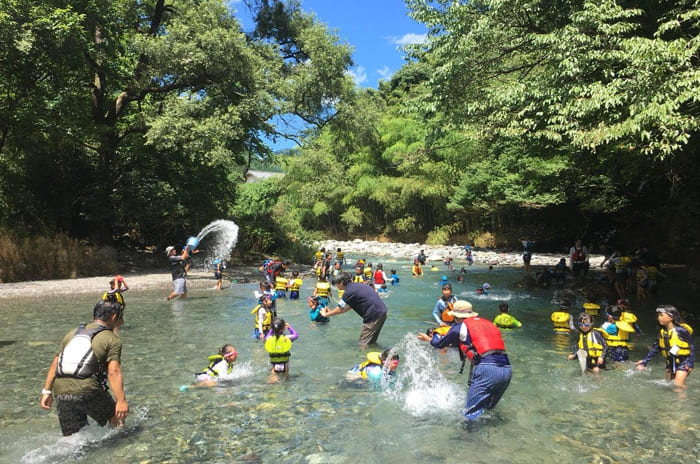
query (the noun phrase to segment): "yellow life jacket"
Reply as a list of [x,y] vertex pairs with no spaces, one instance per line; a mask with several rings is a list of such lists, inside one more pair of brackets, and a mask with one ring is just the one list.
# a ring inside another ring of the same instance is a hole
[[[203,373],[205,373],[212,377],[217,377],[218,373],[212,367],[225,358],[220,354],[215,354],[217,355],[212,355],[208,357],[209,364]],[[228,363],[227,369],[227,373],[230,374],[233,369],[233,365]]]
[[277,335],[271,335],[265,342],[265,349],[269,354],[270,362],[275,364],[288,362],[291,355],[290,350],[293,342],[285,335],[275,336]]
[[113,292],[104,292],[102,296],[102,300],[105,301],[115,301],[121,306],[122,310],[125,308],[125,303],[122,295],[120,291],[117,291]]
[[551,319],[554,323],[554,331],[557,333],[568,334],[572,331],[569,324],[570,318],[570,313],[559,311],[551,313]]
[[649,281],[650,280],[656,280],[658,275],[658,268],[655,266],[647,266],[647,272]]
[[338,298],[341,299],[342,299],[343,296],[345,292],[345,290],[338,290]]
[[268,333],[271,327],[272,319],[272,310],[270,309],[264,308],[262,304],[258,304],[251,312],[251,314],[255,314],[254,325],[256,329],[258,327],[257,314],[260,309],[265,309],[266,313],[265,317],[263,321],[263,331],[266,335]]
[[344,261],[344,252],[340,251],[338,253],[337,251],[336,257],[335,259],[340,262]]
[[281,276],[277,276],[275,279],[275,290],[280,290],[285,291],[287,287],[287,280],[286,278]]
[[318,261],[322,260],[324,256],[323,252],[319,251],[316,251],[314,257],[315,255],[315,260]]
[[595,303],[588,302],[583,304],[583,308],[586,313],[592,316],[597,316],[599,315],[600,305],[599,305]]
[[364,267],[363,272],[365,277],[368,278],[372,278],[372,268],[368,266],[366,267]]
[[630,324],[634,324],[637,320],[637,316],[634,314],[630,312],[623,311],[620,315],[620,321],[623,321]]
[[413,265],[412,272],[413,275],[416,276],[422,275],[423,273],[422,269],[420,265]]
[[581,332],[578,339],[578,348],[586,351],[589,358],[597,358],[601,356],[603,352],[603,345],[598,342],[595,336],[595,332],[601,330],[595,329],[587,333]]
[[355,274],[353,277],[353,282],[356,283],[362,283],[366,280],[365,279],[363,274]]
[[367,360],[360,364],[358,371],[362,378],[368,378],[367,374],[366,369],[372,365],[383,366],[383,364],[380,357],[381,353],[379,352],[367,352]]
[[[691,351],[689,342],[681,339],[678,335],[676,326],[670,329],[661,329],[658,339],[660,348],[663,356],[668,357],[669,355],[668,351],[674,347],[678,347],[678,352],[673,356],[680,357],[689,356]],[[686,324],[682,324],[692,335],[692,329],[688,330],[690,327]]]
[[298,278],[294,279],[290,279],[290,281],[288,281],[289,289],[291,291],[299,291],[300,288],[303,282],[301,278]]
[[615,324],[618,330],[617,335],[610,335],[607,331],[600,329],[595,329],[600,331],[603,335],[609,347],[629,347],[629,333],[635,330],[628,324],[623,321],[617,321]]
[[316,284],[316,295],[322,297],[328,297],[328,296],[330,292],[330,286],[331,286],[330,282],[324,281],[318,281]]

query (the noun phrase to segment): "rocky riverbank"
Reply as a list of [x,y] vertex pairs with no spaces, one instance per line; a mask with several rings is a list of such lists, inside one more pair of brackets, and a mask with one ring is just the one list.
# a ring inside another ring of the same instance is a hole
[[[317,247],[323,247],[334,252],[341,247],[350,261],[369,256],[384,256],[396,259],[405,259],[410,262],[420,250],[424,250],[429,262],[440,263],[446,255],[452,256],[455,267],[459,268],[465,264],[465,255],[463,245],[433,246],[417,243],[389,243],[373,241],[365,241],[357,239],[352,241],[337,241],[331,240],[315,243]],[[4,298],[35,297],[91,293],[98,294],[105,291],[112,276],[107,275],[83,278],[9,283],[0,283],[0,301]],[[120,270],[133,292],[141,290],[162,289],[164,296],[168,294],[171,284],[171,278],[167,263],[164,258],[160,268],[160,255],[153,254],[144,257],[144,263],[131,263]],[[499,266],[522,266],[522,253],[517,251],[512,252],[476,249],[472,249],[472,254],[475,264],[481,264]],[[255,282],[261,277],[254,266],[241,266],[231,265],[226,271],[227,279],[239,282]],[[205,269],[192,269],[187,284],[192,289],[214,287],[213,273]],[[541,253],[534,252],[532,259],[533,273],[537,266],[553,266],[562,258],[567,257],[563,254]],[[599,255],[591,255],[591,267],[596,267],[604,258]]]
[[[369,256],[385,256],[397,259],[404,259],[411,260],[418,254],[420,250],[424,250],[429,262],[442,262],[445,256],[451,256],[456,266],[461,266],[465,261],[465,251],[463,245],[434,246],[417,243],[406,244],[402,243],[387,243],[375,241],[365,241],[357,239],[352,241],[335,241],[331,240],[315,243],[315,247],[325,247],[325,249],[334,253],[339,247],[348,256],[353,259]],[[472,256],[476,264],[516,266],[522,266],[522,252],[514,251],[502,251],[478,249],[472,248]],[[555,266],[562,257],[568,259],[568,254],[558,253],[539,253],[535,251],[532,256],[531,266]],[[590,263],[592,268],[598,266],[605,258],[601,255],[590,255]]]

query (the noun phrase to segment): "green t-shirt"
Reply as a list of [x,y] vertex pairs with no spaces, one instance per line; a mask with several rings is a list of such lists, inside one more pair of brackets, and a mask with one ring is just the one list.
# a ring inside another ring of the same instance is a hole
[[523,325],[515,318],[507,313],[500,313],[493,321],[496,326],[503,328],[507,328],[520,327]]
[[[98,362],[105,371],[105,377],[108,362],[113,361],[120,362],[122,343],[119,337],[114,334],[111,329],[100,331],[92,340],[92,348]],[[53,389],[54,395],[85,395],[102,390],[103,388],[99,381],[93,376],[88,378],[82,379],[70,377],[58,377],[54,380]],[[70,331],[63,339],[60,346],[59,354],[72,339],[77,329],[77,328]],[[88,323],[85,328],[89,329],[98,327],[98,324],[92,323]]]

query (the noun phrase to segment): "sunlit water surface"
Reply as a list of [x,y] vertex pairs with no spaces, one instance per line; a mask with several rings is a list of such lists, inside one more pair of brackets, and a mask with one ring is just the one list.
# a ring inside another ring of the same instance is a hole
[[[411,278],[409,264],[383,259],[384,269],[397,268],[403,280],[385,298],[390,312],[376,349],[394,346],[402,358],[396,377],[382,386],[345,381],[344,372],[365,358],[357,346],[361,319],[353,312],[334,317],[328,325],[309,323],[306,301],[314,282],[306,276],[300,301],[280,300],[277,310],[301,335],[292,348],[291,379],[274,385],[268,385],[267,356],[261,343],[251,339],[254,284],[237,284],[222,291],[194,290],[187,301],[163,302],[168,290],[141,292],[136,287],[127,293],[126,325],[119,332],[124,344],[122,363],[131,412],[125,430],[109,431],[93,424],[71,437],[61,438],[55,410],[44,412],[38,404],[44,377],[64,333],[90,317],[97,295],[3,301],[0,339],[0,463],[110,462],[119,463],[283,462],[296,463],[394,463],[417,462],[444,463],[675,463],[700,462],[700,413],[697,374],[689,376],[687,398],[679,398],[663,380],[662,360],[652,362],[650,372],[638,373],[629,365],[597,375],[581,375],[578,363],[566,361],[569,341],[551,332],[552,290],[537,290],[533,293],[509,287],[522,276],[521,270],[472,266],[464,283],[454,283],[455,293],[472,302],[479,313],[493,319],[499,303],[505,300],[525,327],[503,333],[513,367],[513,382],[496,409],[486,414],[475,429],[463,429],[462,410],[466,394],[466,375],[460,375],[457,352],[441,353],[416,340],[415,333],[430,328],[431,310],[440,293],[437,282],[444,271],[428,272],[421,278]],[[206,367],[206,358],[228,341],[240,351],[236,368],[238,379],[217,387],[180,389],[193,381],[193,373]],[[655,335],[652,301],[639,310],[644,334],[635,338],[632,359],[640,359]],[[494,287],[489,296],[477,296],[474,289],[485,281]]]

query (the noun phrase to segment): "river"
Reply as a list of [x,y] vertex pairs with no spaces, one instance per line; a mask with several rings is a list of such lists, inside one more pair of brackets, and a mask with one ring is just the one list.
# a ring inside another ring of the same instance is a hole
[[[278,314],[292,324],[301,337],[292,346],[291,379],[272,385],[267,384],[267,356],[262,345],[251,338],[255,283],[235,284],[221,292],[195,287],[187,301],[165,302],[163,290],[132,290],[126,294],[125,326],[118,332],[124,343],[122,364],[131,412],[125,429],[111,432],[92,424],[70,438],[61,438],[55,409],[45,413],[38,405],[44,377],[62,336],[79,322],[89,320],[97,295],[3,299],[0,332],[0,462],[49,463],[76,462],[148,463],[257,462],[308,463],[536,463],[661,463],[700,462],[700,409],[697,374],[689,376],[687,397],[681,398],[663,380],[663,360],[652,361],[649,372],[637,372],[631,364],[596,375],[582,375],[577,362],[566,361],[570,340],[552,333],[552,289],[527,290],[510,288],[523,274],[518,268],[471,266],[461,284],[449,273],[457,296],[470,301],[481,315],[493,319],[504,300],[524,327],[502,333],[513,367],[513,381],[496,409],[486,414],[472,430],[463,429],[462,410],[466,394],[466,375],[460,375],[457,352],[442,353],[415,339],[415,334],[430,327],[432,307],[440,294],[438,283],[444,269],[412,279],[408,262],[383,259],[384,269],[397,268],[402,281],[385,296],[390,313],[376,349],[395,347],[402,359],[394,379],[382,385],[347,382],[343,374],[366,356],[357,346],[361,320],[353,311],[335,317],[325,326],[309,322],[306,300],[315,283],[306,276],[300,301],[278,300]],[[233,343],[239,351],[235,381],[212,388],[185,388],[223,343]],[[654,305],[662,301],[651,300],[636,309],[644,334],[635,336],[631,359],[641,359],[656,335]],[[486,281],[493,286],[489,295],[476,296],[475,288]]]

